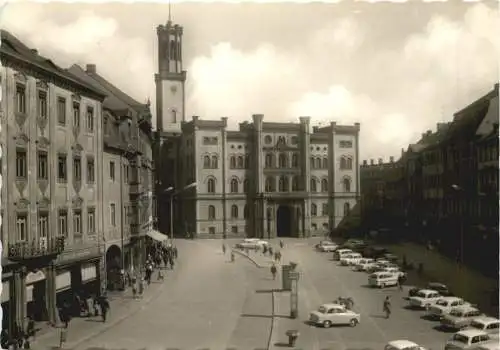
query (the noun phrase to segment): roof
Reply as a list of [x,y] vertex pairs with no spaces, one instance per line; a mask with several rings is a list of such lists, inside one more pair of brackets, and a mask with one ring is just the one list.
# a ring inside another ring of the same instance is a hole
[[422,289],[417,292],[421,293],[419,292],[430,293],[438,293],[438,291],[430,289]]
[[466,329],[464,330],[459,331],[455,334],[460,334],[466,336],[466,337],[470,337],[478,335],[483,335],[487,333],[481,330],[475,329]]
[[420,345],[408,340],[393,340],[395,341],[391,341],[387,344],[394,347],[403,349],[409,347],[415,347]]
[[65,81],[74,87],[97,96],[102,100],[106,95],[103,91],[83,81],[66,70],[58,66],[51,60],[40,55],[39,55],[37,51],[26,46],[18,39],[6,30],[0,30],[0,34],[2,43],[0,46],[0,52],[2,56],[21,61],[42,70],[46,73],[54,76]]
[[496,323],[500,322],[500,320],[496,318],[488,316],[479,316],[481,317],[474,318],[474,320],[472,321],[476,322],[483,323],[483,324]]

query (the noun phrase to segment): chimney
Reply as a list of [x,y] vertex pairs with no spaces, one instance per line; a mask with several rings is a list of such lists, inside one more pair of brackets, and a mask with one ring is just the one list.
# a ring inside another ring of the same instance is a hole
[[36,49],[31,49],[31,53],[35,55],[38,55],[38,50]]
[[86,67],[86,71],[87,73],[96,74],[96,65],[94,64],[87,64]]
[[368,161],[367,160],[363,160],[363,166],[367,166],[368,165]]
[[370,159],[370,165],[374,165],[374,159]]
[[394,163],[394,156],[390,156],[390,163]]
[[381,158],[378,159],[378,164],[381,165],[383,164],[383,159]]

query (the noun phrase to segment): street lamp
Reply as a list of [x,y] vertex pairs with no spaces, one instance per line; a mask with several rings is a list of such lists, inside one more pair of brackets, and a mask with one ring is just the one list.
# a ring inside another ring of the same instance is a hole
[[[173,200],[176,195],[186,190],[197,186],[197,182],[194,182],[190,184],[177,191],[173,192],[170,196],[170,229],[171,239],[175,238],[174,237],[173,230],[173,216],[174,218],[173,211]],[[166,193],[174,191],[174,187],[171,186],[164,190],[164,193]]]

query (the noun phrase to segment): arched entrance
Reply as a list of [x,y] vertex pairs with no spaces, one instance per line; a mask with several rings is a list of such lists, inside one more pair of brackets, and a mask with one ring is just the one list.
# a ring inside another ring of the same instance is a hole
[[277,237],[291,237],[292,231],[291,233],[292,223],[292,215],[291,208],[286,205],[279,205],[276,215],[277,231]]
[[118,290],[122,289],[122,282],[121,269],[122,271],[121,255],[122,253],[120,248],[116,245],[111,245],[108,249],[106,253],[106,263],[107,285],[107,290]]

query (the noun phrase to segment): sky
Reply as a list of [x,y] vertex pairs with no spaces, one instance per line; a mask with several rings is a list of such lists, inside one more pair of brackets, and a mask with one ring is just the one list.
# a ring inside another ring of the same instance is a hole
[[[172,3],[172,21],[184,27],[183,48],[183,63],[188,72],[186,87],[186,116],[198,115],[203,119],[217,119],[228,116],[230,128],[236,129],[241,121],[250,120],[252,114],[264,113],[265,121],[296,122],[300,116],[311,116],[313,125],[323,125],[332,121],[343,124],[361,123],[361,159],[399,157],[403,148],[416,141],[427,130],[436,130],[436,123],[452,120],[454,113],[491,90],[499,77],[500,21],[497,2],[462,2],[458,0],[438,3],[385,3],[371,4],[358,2],[293,4]],[[155,93],[154,74],[157,70],[157,47],[156,26],[168,22],[168,5],[139,3],[75,4],[50,2],[45,4],[24,2],[8,4],[1,13],[0,25],[45,56],[62,66],[96,64],[99,73],[139,101],[146,101],[150,96],[155,111]]]

